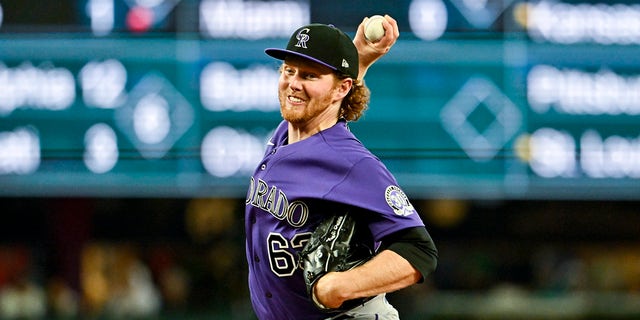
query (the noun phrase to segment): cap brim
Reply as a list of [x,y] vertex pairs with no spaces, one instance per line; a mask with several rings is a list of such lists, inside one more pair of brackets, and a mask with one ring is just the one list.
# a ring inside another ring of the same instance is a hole
[[284,60],[288,56],[295,56],[303,58],[320,64],[329,68],[333,70],[337,70],[336,68],[322,61],[307,55],[303,54],[297,52],[284,49],[276,48],[266,48],[265,53],[270,56],[280,60]]

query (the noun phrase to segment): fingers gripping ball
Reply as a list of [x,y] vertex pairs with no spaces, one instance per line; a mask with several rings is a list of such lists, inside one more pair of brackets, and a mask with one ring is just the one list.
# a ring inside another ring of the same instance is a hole
[[386,19],[380,15],[374,15],[369,18],[365,25],[364,33],[367,40],[371,42],[376,42],[380,40],[385,34],[385,30],[382,23]]

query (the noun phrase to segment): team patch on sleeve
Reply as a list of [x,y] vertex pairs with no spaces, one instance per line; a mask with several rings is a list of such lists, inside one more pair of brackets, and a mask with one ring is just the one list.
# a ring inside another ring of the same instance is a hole
[[402,216],[409,216],[416,211],[406,195],[399,187],[394,185],[391,185],[386,188],[385,193],[385,198],[387,203],[393,210],[395,214]]

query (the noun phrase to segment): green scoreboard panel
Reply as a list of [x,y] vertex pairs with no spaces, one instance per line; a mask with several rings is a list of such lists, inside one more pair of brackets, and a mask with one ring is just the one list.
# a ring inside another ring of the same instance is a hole
[[[40,21],[24,13],[26,9],[0,1],[3,15],[0,21],[0,196],[245,196],[248,180],[274,127],[281,121],[276,94],[278,62],[264,54],[264,47],[283,46],[293,28],[309,21],[333,23],[352,33],[363,16],[387,11],[397,18],[403,35],[391,51],[369,70],[366,81],[373,95],[364,118],[349,125],[352,131],[386,164],[409,194],[416,197],[575,199],[637,199],[640,195],[640,10],[633,2],[602,3],[595,1],[504,1],[420,0],[383,3],[356,1],[369,10],[355,10],[339,1],[294,1],[168,0],[160,1],[83,0],[67,2],[72,15],[48,16],[55,8],[40,8]],[[258,21],[256,17],[279,12],[283,16]],[[38,1],[23,1],[22,6],[39,6]],[[329,12],[324,4],[344,9]]]

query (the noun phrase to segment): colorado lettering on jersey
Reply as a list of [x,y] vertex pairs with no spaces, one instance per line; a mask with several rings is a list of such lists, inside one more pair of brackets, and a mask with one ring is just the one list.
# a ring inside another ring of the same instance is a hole
[[270,213],[271,215],[280,220],[286,220],[289,225],[297,228],[303,226],[308,219],[309,211],[307,204],[302,201],[297,200],[290,203],[286,195],[281,189],[276,186],[270,186],[264,181],[260,179],[256,180],[251,176],[249,189],[246,200],[246,204],[259,208]]

